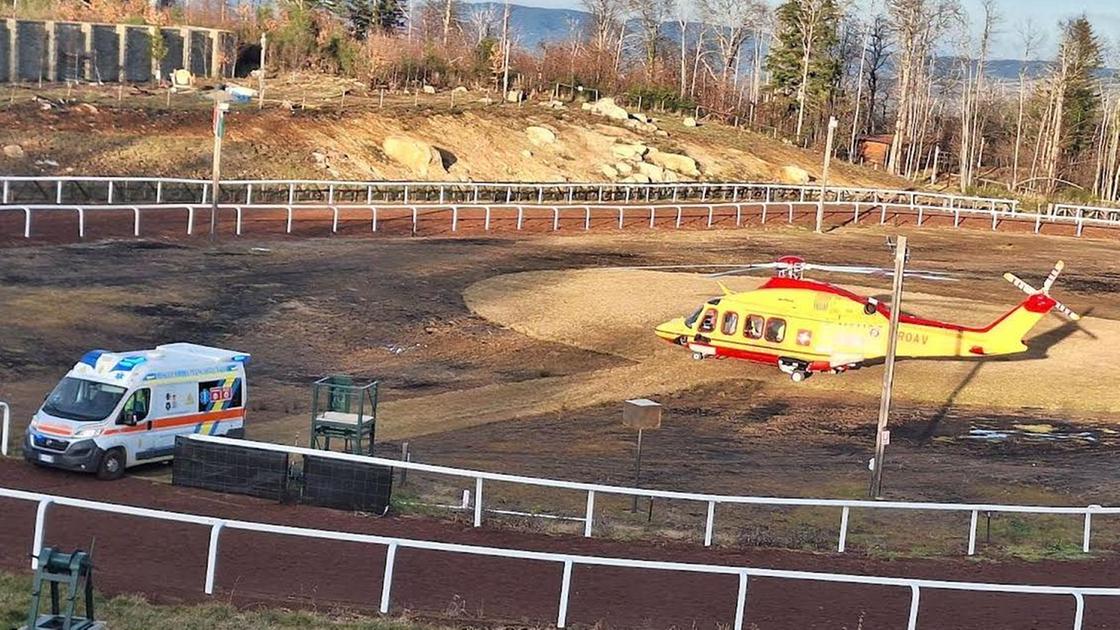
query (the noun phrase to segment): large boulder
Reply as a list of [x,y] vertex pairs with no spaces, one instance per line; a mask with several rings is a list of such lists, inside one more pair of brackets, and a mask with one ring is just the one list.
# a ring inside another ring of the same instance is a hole
[[556,134],[551,130],[545,127],[539,126],[530,126],[525,129],[526,134],[531,143],[537,146],[542,146],[552,144],[556,142]]
[[625,160],[641,160],[647,153],[649,149],[646,145],[638,143],[616,144],[612,146],[612,153],[617,158]]
[[699,177],[701,173],[695,160],[687,155],[651,150],[646,156],[646,160],[665,169],[674,171],[680,174],[690,177]]
[[382,148],[384,152],[389,158],[407,168],[415,175],[424,178],[434,175],[445,176],[447,172],[443,165],[441,154],[436,148],[429,144],[420,140],[404,136],[389,136],[383,141]]
[[802,185],[810,183],[811,177],[808,171],[800,167],[792,165],[786,165],[777,169],[775,176],[778,181],[785,184]]
[[625,109],[617,105],[612,97],[604,97],[592,104],[591,109],[592,113],[606,117],[614,120],[625,121],[629,119],[630,115]]
[[17,144],[11,144],[3,147],[3,154],[7,157],[13,159],[21,159],[25,157],[25,152],[21,146]]
[[653,182],[661,182],[664,180],[665,170],[661,167],[654,164],[643,162],[637,164],[638,173],[646,177]]
[[437,91],[435,87],[430,85],[423,85],[422,88],[423,93],[428,94],[436,94]]
[[613,167],[619,174],[624,176],[632,174],[634,171],[634,167],[629,163],[620,161],[616,163]]
[[602,174],[609,179],[615,179],[620,175],[619,171],[614,167],[608,164],[603,164],[599,167]]
[[649,177],[641,173],[635,173],[619,181],[626,183],[634,183],[645,184],[652,183]]
[[685,117],[682,122],[683,126],[688,127],[698,127],[698,121],[693,117]]

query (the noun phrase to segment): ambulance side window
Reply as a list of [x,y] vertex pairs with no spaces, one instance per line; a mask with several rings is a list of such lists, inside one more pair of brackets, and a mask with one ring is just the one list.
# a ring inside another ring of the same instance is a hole
[[754,339],[762,339],[764,323],[764,317],[757,315],[749,315],[746,321],[746,325],[744,329],[744,334],[747,338]]
[[143,421],[149,416],[151,392],[147,387],[136,391],[129,397],[125,403],[117,424],[124,424],[126,419],[134,416],[137,423]]

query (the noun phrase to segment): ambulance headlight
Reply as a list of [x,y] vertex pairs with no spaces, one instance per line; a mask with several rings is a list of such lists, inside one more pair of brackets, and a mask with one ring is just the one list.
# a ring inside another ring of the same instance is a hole
[[100,436],[103,430],[101,427],[90,427],[77,430],[74,434],[74,437],[79,438],[90,438]]

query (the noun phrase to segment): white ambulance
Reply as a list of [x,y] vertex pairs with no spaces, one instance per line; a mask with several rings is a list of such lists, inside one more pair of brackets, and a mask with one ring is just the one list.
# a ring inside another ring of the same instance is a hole
[[243,437],[243,423],[247,399],[246,366],[249,354],[187,343],[173,343],[142,351],[115,353],[99,349],[87,352],[52,391],[31,420],[24,442],[24,458],[36,464],[96,473],[102,479],[118,479],[128,466],[172,459],[176,435],[195,433]]

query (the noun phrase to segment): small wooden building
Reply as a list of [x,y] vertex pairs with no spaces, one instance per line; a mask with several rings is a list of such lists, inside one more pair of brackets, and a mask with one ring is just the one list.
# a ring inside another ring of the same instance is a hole
[[890,148],[894,138],[894,134],[867,135],[858,140],[857,149],[858,162],[879,167],[885,167],[889,158]]

